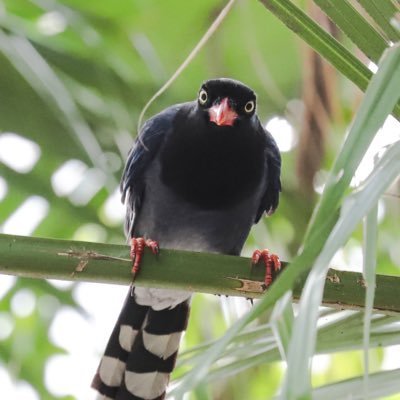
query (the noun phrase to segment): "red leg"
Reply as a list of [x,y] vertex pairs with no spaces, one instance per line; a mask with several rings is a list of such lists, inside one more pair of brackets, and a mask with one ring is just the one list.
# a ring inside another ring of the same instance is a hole
[[262,259],[265,266],[265,275],[264,280],[265,288],[268,288],[272,284],[273,278],[273,271],[276,272],[280,270],[281,264],[278,256],[270,253],[268,249],[261,250],[255,250],[252,257],[252,264],[255,265]]
[[158,254],[159,250],[159,247],[157,242],[153,240],[141,238],[131,238],[131,247],[130,256],[133,262],[132,269],[133,282],[140,270],[140,265],[145,246],[146,247],[150,248],[154,254]]

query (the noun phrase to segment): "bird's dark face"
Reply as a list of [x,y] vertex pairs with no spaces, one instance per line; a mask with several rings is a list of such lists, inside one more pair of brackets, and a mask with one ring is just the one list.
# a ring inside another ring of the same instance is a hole
[[199,91],[198,98],[198,106],[203,109],[207,118],[210,122],[219,126],[233,126],[240,121],[249,120],[255,114],[256,106],[256,95],[252,90],[240,82],[229,79],[217,79],[204,82]]

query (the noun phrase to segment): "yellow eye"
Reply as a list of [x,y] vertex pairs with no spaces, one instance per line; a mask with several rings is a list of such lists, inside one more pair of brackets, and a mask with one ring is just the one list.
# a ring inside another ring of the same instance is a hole
[[203,105],[207,102],[208,98],[207,92],[203,89],[202,89],[199,94],[199,95],[198,99],[200,104]]
[[254,111],[255,107],[255,103],[252,99],[251,101],[248,101],[245,106],[244,109],[246,113],[250,113]]

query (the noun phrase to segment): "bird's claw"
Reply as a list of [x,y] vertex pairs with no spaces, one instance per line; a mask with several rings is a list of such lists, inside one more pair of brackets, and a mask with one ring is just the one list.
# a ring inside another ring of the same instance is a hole
[[252,265],[256,265],[261,259],[265,265],[265,269],[264,284],[266,290],[272,283],[273,279],[273,272],[276,273],[281,269],[281,263],[279,257],[275,254],[270,253],[268,249],[261,250],[254,250],[252,257]]
[[131,245],[130,256],[133,263],[131,272],[132,274],[132,281],[134,281],[136,277],[140,270],[140,265],[144,250],[145,246],[146,247],[150,248],[154,255],[159,253],[159,247],[158,242],[150,239],[145,239],[141,237],[139,238],[131,238]]

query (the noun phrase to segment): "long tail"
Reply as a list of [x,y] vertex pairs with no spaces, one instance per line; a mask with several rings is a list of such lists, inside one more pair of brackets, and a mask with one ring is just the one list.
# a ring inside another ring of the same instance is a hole
[[135,301],[135,297],[129,293],[108,343],[104,354],[92,383],[92,387],[102,395],[98,399],[109,400],[160,400],[164,398],[170,374],[174,368],[181,336],[186,327],[190,308],[189,301],[185,301],[172,308],[168,308],[161,310],[155,310],[151,307],[140,305]]

